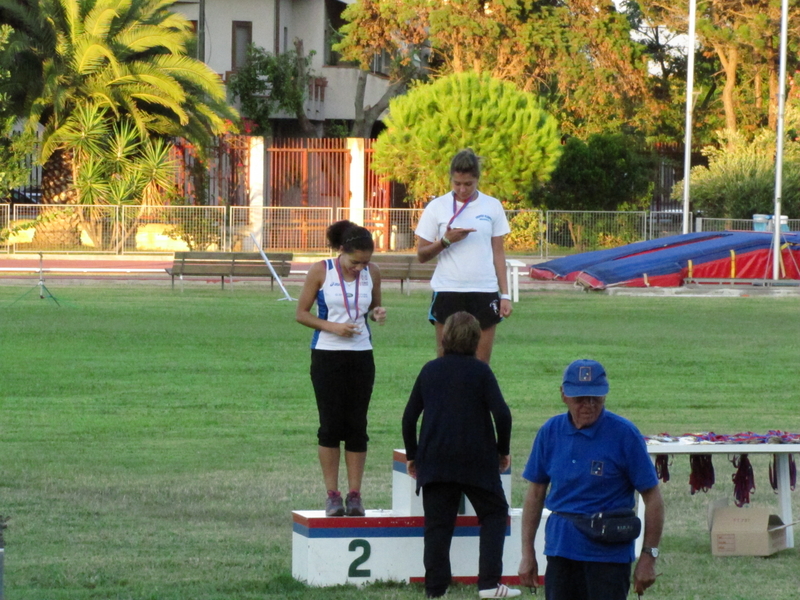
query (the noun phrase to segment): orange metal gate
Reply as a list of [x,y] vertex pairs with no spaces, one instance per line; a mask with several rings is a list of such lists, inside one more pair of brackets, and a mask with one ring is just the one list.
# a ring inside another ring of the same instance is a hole
[[[268,223],[263,242],[269,248],[320,248],[325,246],[325,232],[330,222],[330,214],[346,217],[350,204],[350,178],[351,156],[347,138],[267,138],[265,142],[266,162],[266,206],[282,210],[270,214],[281,215]],[[178,187],[187,204],[248,206],[250,193],[248,188],[249,148],[248,136],[226,136],[217,139],[209,150],[207,164],[198,162],[195,148],[179,139],[173,150],[173,157],[179,165]],[[374,140],[366,139],[364,143],[365,181],[351,183],[363,186],[366,209],[388,209],[392,207],[390,182],[381,178],[371,170]],[[365,226],[374,232],[377,250],[388,250],[393,229],[386,210],[364,210]],[[234,229],[248,224],[236,222],[228,224]]]
[[[350,168],[351,158],[346,139],[340,138],[315,139],[311,138],[295,139],[280,138],[267,141],[267,146],[270,207],[330,208],[336,214],[350,207]],[[320,210],[292,211],[292,219],[272,228],[268,244],[272,247],[284,248],[302,242],[321,239],[328,224],[318,217]],[[374,140],[366,139],[365,144],[365,176],[363,181],[366,209],[391,207],[391,187],[389,182],[377,176],[371,169]],[[377,220],[363,223],[372,231],[379,231],[381,235],[375,235],[379,250],[386,250],[390,231],[390,224],[384,215]],[[382,211],[366,211],[365,216],[371,214],[388,214]]]

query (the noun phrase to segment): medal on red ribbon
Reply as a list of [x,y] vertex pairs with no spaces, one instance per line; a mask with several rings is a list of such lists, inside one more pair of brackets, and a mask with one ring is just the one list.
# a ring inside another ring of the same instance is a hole
[[356,273],[355,284],[355,302],[354,300],[355,318],[351,313],[350,303],[349,302],[342,269],[340,263],[341,256],[338,256],[336,262],[336,267],[337,273],[340,283],[340,288],[342,291],[344,305],[348,315],[351,319],[353,323],[357,323],[358,316],[359,287],[360,277],[360,273]]
[[478,195],[477,189],[476,192],[467,199],[459,209],[457,206],[456,194],[453,191],[453,215],[449,221],[447,225],[447,229],[449,229],[456,218],[461,214],[471,201],[475,200]]

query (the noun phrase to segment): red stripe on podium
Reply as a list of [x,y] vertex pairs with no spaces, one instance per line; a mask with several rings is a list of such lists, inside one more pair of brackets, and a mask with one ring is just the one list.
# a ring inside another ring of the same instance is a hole
[[[342,528],[365,527],[424,527],[424,516],[388,516],[384,517],[376,516],[354,517],[310,517],[293,512],[293,522],[309,528]],[[474,516],[461,516],[456,519],[456,527],[475,527],[479,526],[478,518]]]

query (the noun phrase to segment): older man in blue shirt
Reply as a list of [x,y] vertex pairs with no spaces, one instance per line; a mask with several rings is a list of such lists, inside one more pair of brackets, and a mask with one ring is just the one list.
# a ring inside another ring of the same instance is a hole
[[538,432],[523,477],[530,482],[523,509],[522,530],[522,558],[519,569],[520,584],[538,586],[538,566],[533,545],[544,507],[551,511],[545,530],[545,553],[547,560],[545,579],[546,600],[625,600],[630,588],[631,566],[635,558],[633,541],[612,543],[592,539],[576,527],[576,520],[599,513],[612,513],[633,509],[637,490],[645,503],[644,542],[642,553],[634,571],[634,590],[640,594],[655,582],[655,566],[664,518],[664,506],[655,471],[640,433],[631,422],[605,409],[605,400],[609,387],[605,371],[599,362],[584,359],[571,363],[564,372],[561,394],[568,412],[549,419]]

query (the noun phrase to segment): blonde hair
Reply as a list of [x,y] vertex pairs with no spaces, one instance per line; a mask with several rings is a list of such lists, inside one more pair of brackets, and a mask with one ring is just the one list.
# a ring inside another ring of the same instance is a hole
[[481,335],[481,330],[478,320],[472,315],[464,311],[460,311],[451,315],[446,319],[443,330],[442,339],[442,346],[445,354],[475,355]]

